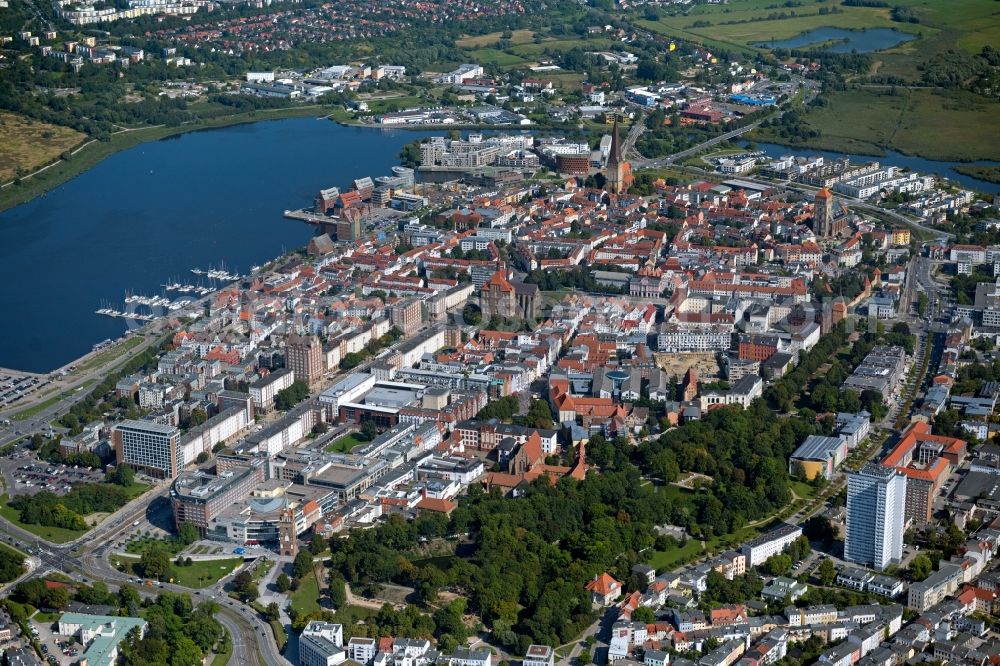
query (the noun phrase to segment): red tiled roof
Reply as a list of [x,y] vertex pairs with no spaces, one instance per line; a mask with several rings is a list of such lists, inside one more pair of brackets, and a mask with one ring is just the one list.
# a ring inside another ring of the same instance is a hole
[[594,592],[602,596],[607,596],[616,591],[621,589],[621,584],[606,572],[588,582],[585,589],[589,591]]

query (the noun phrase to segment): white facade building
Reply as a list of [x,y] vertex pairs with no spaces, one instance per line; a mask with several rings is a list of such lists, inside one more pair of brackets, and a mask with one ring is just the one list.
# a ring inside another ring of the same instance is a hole
[[303,666],[334,666],[346,661],[346,653],[343,648],[343,632],[342,625],[329,623],[321,621],[311,621],[303,630],[299,639],[299,663]]
[[758,566],[774,555],[780,554],[802,534],[802,528],[796,525],[786,524],[744,543],[741,548],[741,553],[747,557],[746,566],[751,567]]
[[882,570],[891,563],[899,562],[902,556],[906,489],[906,477],[893,468],[869,463],[858,472],[849,474],[846,508],[846,532],[844,554],[846,560]]

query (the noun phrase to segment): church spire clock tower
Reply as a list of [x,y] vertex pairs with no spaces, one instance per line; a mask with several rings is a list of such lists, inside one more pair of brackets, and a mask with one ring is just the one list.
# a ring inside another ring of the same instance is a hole
[[625,164],[622,156],[620,138],[618,116],[616,115],[614,121],[611,147],[607,163],[606,174],[606,191],[616,194],[621,194],[625,188]]
[[297,533],[295,523],[294,510],[290,507],[286,497],[284,506],[279,517],[279,555],[295,557],[298,551]]

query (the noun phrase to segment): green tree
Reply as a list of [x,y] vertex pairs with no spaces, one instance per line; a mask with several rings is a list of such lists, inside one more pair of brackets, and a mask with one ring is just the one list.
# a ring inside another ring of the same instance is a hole
[[478,326],[482,320],[482,314],[480,308],[474,304],[469,303],[463,308],[462,315],[465,323],[472,326]]
[[919,553],[912,559],[908,569],[908,574],[912,582],[918,582],[922,581],[929,577],[933,569],[933,564],[928,556],[923,553]]
[[789,556],[784,554],[779,554],[771,557],[764,563],[763,567],[766,572],[775,576],[781,576],[788,575],[791,571],[793,562]]
[[832,561],[828,557],[822,561],[817,569],[817,576],[822,585],[829,586],[833,584],[836,579],[837,574],[836,569]]
[[640,606],[635,609],[632,616],[632,620],[636,622],[640,622],[648,624],[655,622],[655,617],[652,608],[645,606]]
[[277,577],[275,581],[276,588],[278,592],[283,593],[287,592],[291,587],[291,582],[287,574],[282,571]]
[[200,539],[200,534],[198,528],[193,523],[186,521],[182,521],[178,527],[178,538],[181,543],[185,545],[189,545]]
[[113,471],[108,473],[105,478],[106,482],[112,483],[120,486],[127,487],[131,486],[134,482],[134,471],[126,465],[118,465]]
[[362,422],[358,435],[366,441],[370,441],[376,438],[379,433],[378,427],[374,420],[368,419]]
[[278,410],[287,411],[291,409],[303,400],[309,395],[308,385],[304,382],[300,380],[295,380],[291,385],[277,393],[275,397],[275,406]]
[[259,595],[259,591],[256,583],[253,579],[252,574],[247,570],[242,570],[233,578],[233,590],[241,600],[248,603],[256,600]]
[[313,555],[308,551],[299,551],[293,561],[292,570],[293,577],[300,579],[313,572]]
[[339,609],[347,604],[346,585],[344,578],[338,574],[332,574],[329,581],[328,592],[331,602],[335,608]]
[[190,638],[186,636],[181,636],[171,645],[170,666],[200,666],[202,663],[203,653],[196,643]]
[[188,420],[188,428],[195,428],[205,423],[208,419],[207,411],[200,407],[193,410]]
[[58,587],[47,590],[44,599],[44,606],[57,610],[62,610],[71,600],[70,590],[64,587]]
[[318,534],[314,532],[310,539],[309,546],[309,552],[315,556],[323,552],[327,547],[327,542]]
[[134,587],[127,585],[123,585],[119,588],[118,597],[118,602],[120,607],[127,612],[127,614],[133,616],[137,614],[141,604],[141,598],[138,592]]
[[272,601],[268,605],[265,610],[264,617],[270,622],[276,621],[280,619],[280,611],[279,607],[277,603]]
[[140,566],[143,576],[147,578],[161,580],[167,577],[170,570],[170,562],[168,553],[158,544],[150,544],[143,552],[140,559]]
[[343,370],[349,370],[354,368],[361,364],[364,360],[364,356],[356,352],[349,352],[340,360],[340,368]]
[[545,429],[551,429],[553,425],[552,414],[547,401],[541,400],[533,400],[530,406],[525,419],[527,426]]

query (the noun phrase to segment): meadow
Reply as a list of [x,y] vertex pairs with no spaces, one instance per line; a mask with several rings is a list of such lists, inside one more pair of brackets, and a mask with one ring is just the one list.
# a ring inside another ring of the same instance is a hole
[[[762,42],[791,38],[817,28],[830,27],[858,30],[889,28],[915,35],[916,39],[871,54],[873,62],[869,71],[847,76],[847,83],[859,86],[823,94],[829,104],[809,109],[804,122],[822,134],[804,144],[793,145],[853,153],[881,154],[888,149],[933,159],[961,161],[996,158],[1000,116],[998,103],[958,89],[942,90],[921,87],[922,65],[936,54],[958,49],[977,54],[985,44],[1000,44],[1000,15],[990,3],[979,0],[955,0],[945,3],[934,0],[892,0],[891,7],[853,7],[829,0],[805,0],[790,7],[772,0],[735,0],[721,5],[699,4],[684,12],[663,11],[656,21],[642,11],[635,15],[636,22],[654,32],[737,53],[760,54]],[[911,9],[918,23],[892,21],[892,7]],[[873,84],[889,76],[905,82],[894,89]],[[787,143],[763,129],[755,138]]]
[[64,152],[73,149],[84,140],[85,135],[72,129],[45,123],[12,113],[0,112],[0,182],[6,182],[13,179],[20,174],[30,172],[56,159]]

